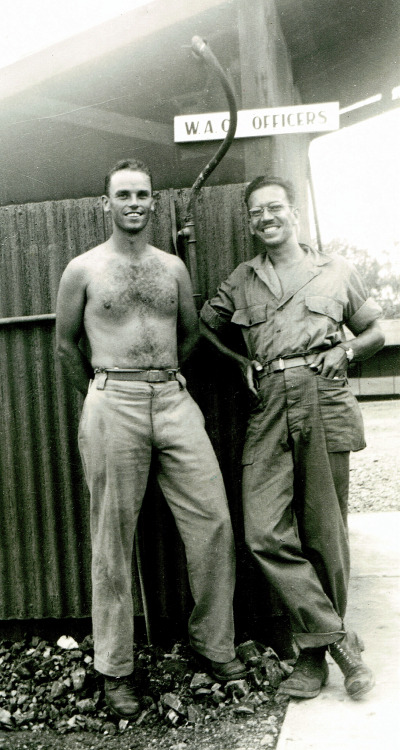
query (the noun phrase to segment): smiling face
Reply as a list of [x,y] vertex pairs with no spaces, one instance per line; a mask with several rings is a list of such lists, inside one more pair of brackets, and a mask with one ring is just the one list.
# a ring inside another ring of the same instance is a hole
[[[262,243],[268,247],[278,247],[293,239],[297,240],[297,236],[296,229],[298,224],[297,209],[289,205],[288,198],[285,189],[279,185],[267,185],[259,188],[250,194],[248,200],[248,204],[250,220],[250,230],[251,234],[260,239]],[[251,216],[251,210],[258,208],[263,209],[260,216]],[[275,209],[273,212],[268,206]]]
[[148,223],[151,213],[154,209],[154,202],[150,177],[143,172],[129,169],[123,169],[112,174],[109,186],[109,194],[103,196],[103,203],[105,210],[111,213],[114,225],[124,232],[131,234],[136,234],[142,231]]

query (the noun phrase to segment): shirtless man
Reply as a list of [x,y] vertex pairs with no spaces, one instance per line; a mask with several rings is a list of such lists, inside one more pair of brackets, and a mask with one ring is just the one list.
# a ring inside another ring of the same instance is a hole
[[[79,428],[79,446],[91,500],[92,582],[93,592],[92,613],[96,669],[105,676],[105,694],[109,707],[120,717],[134,717],[141,706],[132,686],[133,658],[133,614],[131,565],[134,534],[147,482],[152,452],[156,451],[158,459],[158,481],[171,510],[185,546],[189,579],[194,605],[189,622],[190,645],[210,662],[210,670],[219,681],[243,677],[246,670],[235,656],[232,606],[235,566],[233,537],[225,491],[217,461],[204,427],[204,417],[189,394],[178,366],[188,355],[198,339],[198,322],[188,273],[181,259],[149,245],[146,232],[154,205],[150,172],[142,162],[129,160],[118,163],[107,175],[102,205],[112,216],[113,233],[106,242],[71,260],[61,279],[57,307],[57,350],[66,373],[76,388],[86,395]],[[80,345],[82,339],[91,353],[87,359]]]

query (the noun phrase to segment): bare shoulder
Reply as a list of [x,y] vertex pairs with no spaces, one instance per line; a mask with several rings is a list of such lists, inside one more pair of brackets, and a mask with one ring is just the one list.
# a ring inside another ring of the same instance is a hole
[[106,243],[103,243],[77,256],[70,261],[66,267],[63,274],[65,280],[78,282],[89,282],[91,275],[91,271],[95,269],[99,263],[100,259],[104,257],[106,247]]
[[183,261],[177,256],[171,253],[164,251],[152,246],[151,248],[152,252],[157,259],[164,265],[169,272],[178,278],[180,278],[187,273],[187,269]]

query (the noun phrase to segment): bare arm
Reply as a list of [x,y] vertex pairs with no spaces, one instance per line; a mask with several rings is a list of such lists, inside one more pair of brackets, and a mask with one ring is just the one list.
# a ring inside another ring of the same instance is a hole
[[245,357],[235,352],[222,343],[216,332],[214,331],[201,320],[200,321],[200,333],[207,339],[223,354],[239,364],[241,370],[250,391],[256,396],[258,396],[255,379],[254,378],[254,371],[258,372],[262,370],[262,365],[255,360],[251,361]]
[[187,269],[183,262],[179,262],[177,273],[179,296],[178,319],[178,355],[179,363],[182,364],[188,357],[198,342],[199,336],[199,328],[197,311],[194,303],[192,287],[190,277]]
[[[369,358],[383,347],[385,339],[378,322],[374,321],[363,331],[354,338],[346,341],[346,348],[353,348],[354,356],[354,361],[361,361]],[[331,378],[336,377],[346,371],[348,364],[344,348],[340,345],[320,353],[311,367],[311,369],[319,369],[321,374],[326,377]]]
[[61,364],[67,376],[78,390],[84,394],[87,392],[89,381],[93,376],[93,370],[90,363],[78,347],[83,327],[83,318],[86,301],[86,285],[82,269],[71,263],[64,272],[61,280],[58,294],[56,316],[56,345]]

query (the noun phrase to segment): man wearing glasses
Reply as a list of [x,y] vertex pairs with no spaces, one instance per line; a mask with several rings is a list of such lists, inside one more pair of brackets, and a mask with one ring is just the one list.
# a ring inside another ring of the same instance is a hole
[[[377,322],[382,310],[366,293],[357,272],[345,259],[317,252],[298,242],[298,212],[292,186],[281,178],[258,176],[245,191],[251,233],[262,249],[254,259],[240,264],[201,311],[202,332],[220,351],[238,363],[254,399],[243,454],[243,500],[246,542],[257,563],[290,611],[294,638],[300,652],[293,674],[281,685],[280,692],[299,698],[314,698],[328,679],[327,650],[343,671],[347,693],[356,700],[370,690],[374,683],[373,675],[361,658],[362,642],[355,633],[346,631],[343,621],[346,609],[349,569],[347,510],[349,479],[349,452],[365,448],[361,411],[347,384],[346,372],[350,361],[367,359],[383,346],[384,338]],[[247,350],[247,358],[224,345],[224,332],[231,324],[240,328]],[[342,328],[344,323],[354,336],[346,342]]]

